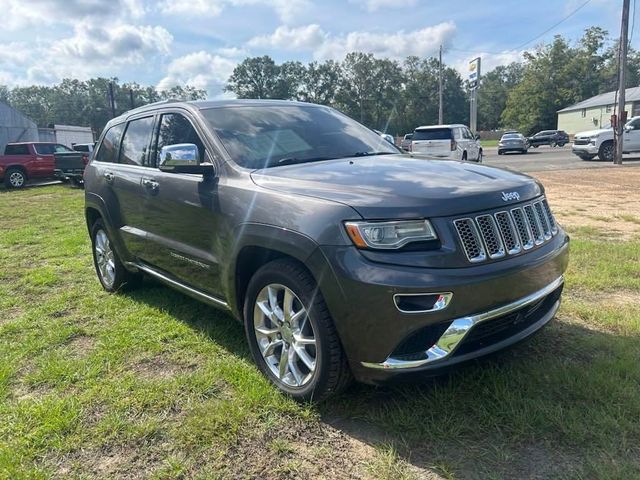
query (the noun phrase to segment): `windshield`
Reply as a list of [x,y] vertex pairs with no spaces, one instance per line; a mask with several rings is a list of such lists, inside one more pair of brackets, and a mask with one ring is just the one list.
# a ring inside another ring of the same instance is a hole
[[412,140],[452,140],[452,132],[450,128],[430,128],[432,129],[415,130]]
[[243,167],[253,169],[355,156],[399,153],[398,149],[366,127],[327,106],[293,105],[235,106],[203,109],[202,114],[219,137],[224,146],[234,161]]

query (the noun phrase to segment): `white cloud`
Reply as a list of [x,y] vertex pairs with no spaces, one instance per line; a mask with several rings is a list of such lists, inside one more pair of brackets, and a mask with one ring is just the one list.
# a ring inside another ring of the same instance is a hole
[[275,48],[291,50],[311,50],[327,40],[327,35],[317,23],[297,28],[290,28],[286,26],[280,26],[270,35],[254,37],[247,42],[248,47]]
[[363,5],[368,11],[372,12],[376,11],[380,9],[403,8],[413,6],[417,4],[417,0],[350,0],[351,3],[355,3]]
[[348,52],[357,51],[371,53],[385,57],[400,59],[410,55],[427,56],[434,54],[438,49],[440,45],[447,45],[455,34],[456,28],[455,24],[451,21],[409,32],[401,31],[394,33],[383,33],[360,31],[351,32],[345,35],[332,35],[322,30],[319,26],[314,24],[296,28],[291,28],[284,26],[278,27],[271,35],[255,37],[248,41],[247,46],[257,48],[277,48],[285,50],[296,50],[311,51],[315,59],[342,59]]
[[307,8],[311,5],[310,0],[163,0],[159,5],[159,10],[166,15],[176,14],[193,17],[200,16],[219,16],[225,8],[231,7],[254,6],[264,6],[273,9],[282,21],[288,23],[293,21]]
[[106,61],[113,64],[140,63],[149,56],[158,54],[165,55],[169,53],[173,38],[167,30],[159,26],[143,26],[124,24],[119,24],[108,28],[83,23],[75,25],[75,34],[71,37],[60,40],[52,45],[52,53],[60,57],[92,63],[100,63]]
[[199,51],[174,59],[167,68],[167,74],[158,84],[159,90],[168,89],[176,85],[190,85],[207,90],[210,98],[224,96],[222,90],[237,63],[236,61],[219,55],[213,55],[209,52]]
[[16,30],[34,25],[71,24],[83,20],[91,20],[96,22],[106,18],[138,18],[144,15],[145,10],[141,0],[114,0],[108,1],[96,0],[0,0],[0,10],[4,15],[3,27],[12,30]]

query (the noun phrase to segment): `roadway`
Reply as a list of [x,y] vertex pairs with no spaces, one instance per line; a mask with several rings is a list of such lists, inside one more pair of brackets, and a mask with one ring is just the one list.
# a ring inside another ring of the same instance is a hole
[[[484,164],[526,172],[532,172],[594,168],[615,168],[616,166],[610,163],[600,161],[596,158],[591,161],[583,161],[571,152],[571,146],[559,147],[554,147],[542,146],[538,148],[530,148],[527,154],[510,153],[498,156],[496,147],[488,147],[484,148]],[[631,155],[624,155],[623,164],[627,166],[640,166],[640,157],[636,154]]]

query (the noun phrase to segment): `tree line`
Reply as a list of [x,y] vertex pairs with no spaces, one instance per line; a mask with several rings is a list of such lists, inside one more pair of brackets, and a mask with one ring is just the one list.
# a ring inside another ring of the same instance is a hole
[[[310,102],[332,106],[370,127],[396,135],[412,131],[416,126],[438,123],[438,86],[439,64],[437,59],[411,56],[402,61],[375,57],[372,53],[352,52],[341,61],[309,62],[288,61],[278,64],[269,56],[250,57],[237,64],[224,89],[240,98],[286,99]],[[544,129],[556,128],[556,111],[597,94],[616,89],[617,43],[602,27],[592,27],[574,44],[558,34],[551,42],[524,53],[523,61],[500,66],[483,75],[478,93],[478,130],[513,128],[527,134]],[[152,86],[145,87],[135,83],[120,84],[117,79],[97,78],[84,81],[66,79],[54,86],[0,87],[0,98],[33,119],[41,127],[52,123],[90,125],[98,133],[112,115],[108,100],[109,83],[113,82],[117,115],[131,108],[131,96],[135,106],[169,98],[193,100],[206,98],[206,91],[187,86],[161,91]],[[469,86],[454,68],[443,64],[444,123],[469,123]],[[640,53],[630,48],[628,60],[627,87],[640,85]]]
[[[170,89],[161,91],[152,86],[142,86],[136,83],[120,83],[117,78],[94,78],[84,81],[73,79],[64,79],[61,83],[51,86],[34,85],[9,89],[5,86],[0,86],[0,100],[10,105],[33,120],[40,127],[49,127],[54,124],[90,126],[98,135],[110,119],[135,107],[171,98],[178,98],[186,100],[197,100],[206,98],[206,91],[189,86],[177,86]],[[114,108],[112,112],[110,97],[110,84],[112,84],[114,101]]]

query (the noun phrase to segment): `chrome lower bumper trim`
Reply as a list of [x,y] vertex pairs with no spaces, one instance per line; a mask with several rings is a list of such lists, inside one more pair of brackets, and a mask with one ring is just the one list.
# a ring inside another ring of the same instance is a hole
[[419,367],[445,358],[451,355],[473,327],[479,323],[508,314],[536,302],[551,293],[563,284],[565,278],[561,276],[542,289],[511,303],[486,312],[455,319],[436,343],[424,353],[424,358],[412,360],[403,360],[390,357],[382,363],[368,362],[360,362],[364,367],[378,369],[407,369]]

